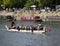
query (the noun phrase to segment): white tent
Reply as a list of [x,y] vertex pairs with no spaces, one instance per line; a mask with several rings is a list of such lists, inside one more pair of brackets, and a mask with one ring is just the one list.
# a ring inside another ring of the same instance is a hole
[[60,5],[58,5],[57,4],[56,9],[60,8]]
[[57,5],[56,7],[57,8],[55,9],[60,11],[60,5]]
[[32,5],[31,7],[36,7],[36,5]]

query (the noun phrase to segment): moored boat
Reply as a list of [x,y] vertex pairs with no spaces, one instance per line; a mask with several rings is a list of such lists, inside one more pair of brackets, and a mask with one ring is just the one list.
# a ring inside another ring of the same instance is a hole
[[20,20],[25,21],[33,21],[42,22],[42,19],[38,16],[22,16],[20,19]]
[[60,21],[60,16],[47,16],[46,19],[46,21]]

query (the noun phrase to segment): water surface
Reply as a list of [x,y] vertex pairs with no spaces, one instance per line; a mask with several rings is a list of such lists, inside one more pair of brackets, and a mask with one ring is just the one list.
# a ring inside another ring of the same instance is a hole
[[[34,34],[28,33],[14,32],[8,32],[4,26],[4,25],[8,25],[9,27],[10,23],[11,22],[0,22],[0,46],[60,46],[60,22],[56,22],[52,23],[54,22],[49,22],[48,24],[48,22],[45,24],[44,25],[52,27],[51,28],[51,32],[47,32],[42,34]],[[32,25],[37,25],[37,24],[31,21],[29,22],[15,21],[17,22],[15,22],[17,26],[22,24],[25,25],[29,25],[27,26]]]

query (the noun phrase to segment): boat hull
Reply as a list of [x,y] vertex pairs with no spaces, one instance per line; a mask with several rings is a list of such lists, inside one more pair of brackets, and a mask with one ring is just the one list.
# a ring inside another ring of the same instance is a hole
[[[11,29],[7,31],[11,31],[22,32],[32,32],[31,30],[19,30],[19,31],[16,29]],[[44,32],[46,31],[40,30],[34,30],[32,31],[37,33]]]

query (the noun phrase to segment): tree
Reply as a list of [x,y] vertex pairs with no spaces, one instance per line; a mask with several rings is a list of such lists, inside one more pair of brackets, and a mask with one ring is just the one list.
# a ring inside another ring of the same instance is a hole
[[3,4],[5,7],[9,6],[10,2],[10,0],[3,0]]
[[23,8],[27,0],[17,0],[16,3],[17,1],[16,6],[19,7]]
[[22,7],[30,8],[31,5],[36,5],[40,7],[49,6],[53,7],[53,5],[56,6],[54,5],[59,5],[60,4],[60,0],[55,0],[57,1],[53,0],[0,0],[0,5],[1,7],[1,2],[5,7],[9,7],[9,8],[13,7],[17,7],[24,8]]
[[19,7],[21,5],[22,1],[23,0],[16,0],[14,5],[15,7]]
[[9,7],[10,8],[14,6],[15,6],[16,2],[15,0],[3,0],[3,2],[2,2],[5,7]]
[[51,1],[52,0],[35,0],[39,3],[39,7],[47,6]]
[[51,0],[45,0],[45,6],[49,5],[50,2],[51,4]]
[[2,4],[2,0],[0,0],[0,6]]
[[34,5],[34,1],[32,0],[27,0],[25,6],[26,8],[30,8],[31,5]]
[[2,8],[2,0],[0,0],[0,11]]
[[35,0],[39,3],[38,4],[39,7],[44,6],[44,4],[43,0]]
[[56,5],[60,5],[60,0],[56,0]]

